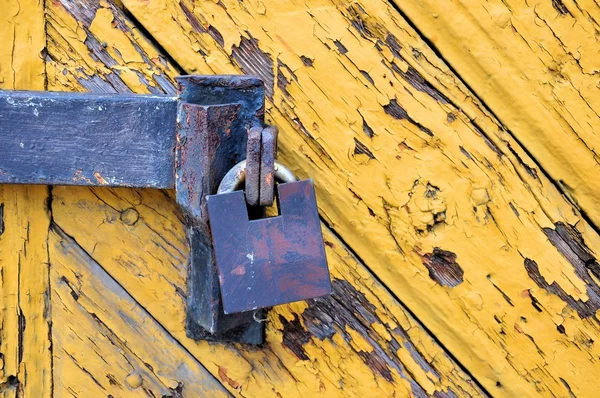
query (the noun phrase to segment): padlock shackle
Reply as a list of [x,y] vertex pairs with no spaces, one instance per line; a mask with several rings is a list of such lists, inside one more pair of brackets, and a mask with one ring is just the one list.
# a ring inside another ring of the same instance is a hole
[[[230,169],[222,180],[218,188],[217,194],[229,193],[240,189],[241,185],[246,181],[246,160],[243,160]],[[297,181],[296,177],[290,169],[275,160],[275,173],[274,177],[277,182],[282,183],[287,183]]]

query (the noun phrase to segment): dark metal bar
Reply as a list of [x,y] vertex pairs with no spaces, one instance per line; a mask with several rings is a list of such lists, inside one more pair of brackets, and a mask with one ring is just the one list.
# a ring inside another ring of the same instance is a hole
[[100,185],[134,187],[171,188],[175,187],[174,170],[174,157],[177,99],[172,97],[135,95],[106,95],[19,91],[0,91],[0,183],[71,185]]
[[111,94],[107,95],[16,91],[0,91],[0,183],[63,185],[112,186],[176,189],[176,199],[184,214],[191,249],[188,278],[187,334],[190,338],[223,341],[234,341],[257,344],[263,341],[264,325],[258,321],[263,312],[252,313],[224,314],[206,207],[206,196],[217,192],[219,183],[230,168],[243,159],[246,153],[248,128],[263,126],[264,113],[264,87],[260,78],[245,76],[205,76],[191,75],[177,77],[178,97]]

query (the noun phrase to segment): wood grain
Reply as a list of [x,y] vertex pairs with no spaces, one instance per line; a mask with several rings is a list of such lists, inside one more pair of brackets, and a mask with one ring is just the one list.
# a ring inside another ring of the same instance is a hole
[[[50,397],[52,393],[51,369],[52,365],[50,331],[51,327],[49,295],[47,238],[50,219],[47,206],[49,196],[47,187],[29,187],[1,186],[0,191],[0,397]],[[43,2],[26,0],[17,2],[1,0],[0,8],[0,89],[43,90],[45,86],[45,67],[42,55],[45,44],[45,26]]]
[[474,92],[502,122],[514,137],[519,140],[575,207],[580,207],[596,226],[600,225],[599,197],[600,189],[598,150],[600,125],[600,97],[598,93],[598,75],[600,71],[600,57],[598,53],[600,6],[596,1],[555,0],[551,1],[493,1],[465,0],[443,3],[428,0],[417,2],[393,1],[422,32]]
[[[267,84],[268,118],[280,128],[280,158],[299,175],[314,177],[334,279],[333,298],[277,308],[268,315],[267,345],[259,350],[192,342],[184,337],[183,314],[186,248],[180,218],[171,197],[160,192],[75,188],[54,188],[51,216],[139,304],[130,311],[146,311],[172,338],[182,358],[196,357],[232,394],[267,395],[485,395],[471,375],[493,396],[592,396],[597,388],[596,375],[599,297],[598,234],[588,220],[596,224],[595,134],[597,128],[596,45],[597,5],[590,1],[504,2],[409,2],[312,0],[307,2],[126,0],[122,4],[136,22],[129,20],[121,9],[107,2],[46,2],[47,51],[42,53],[40,13],[12,9],[0,31],[10,44],[0,51],[0,76],[4,88],[17,87],[21,70],[25,84],[41,84],[45,57],[49,89],[67,91],[173,93],[172,77],[179,73],[249,73],[261,76]],[[44,304],[20,300],[20,281],[13,264],[33,270],[41,261],[50,218],[42,205],[47,193],[25,190],[4,200],[5,233],[0,236],[0,250],[18,247],[29,236],[28,246],[3,267],[2,395],[13,396],[27,388],[47,392],[48,339],[39,339],[41,349],[19,361],[20,339],[48,336],[47,318],[31,316],[40,324],[19,333],[19,311],[44,314]],[[22,383],[25,365],[42,383]],[[43,278],[32,283],[39,299],[47,289]],[[98,365],[91,374],[106,383],[106,369]],[[433,339],[411,314],[415,314],[437,338]],[[129,342],[131,352],[152,353]],[[82,346],[69,343],[63,345],[67,353]],[[24,214],[38,214],[34,226]],[[31,4],[28,9],[40,11],[41,4]],[[64,381],[76,386],[81,378]],[[75,260],[64,265],[76,270]]]
[[[368,271],[329,230],[325,229],[329,259],[335,281],[333,298],[277,308],[268,314],[267,343],[258,350],[242,346],[196,343],[185,337],[184,324],[185,280],[185,260],[188,254],[180,214],[171,197],[157,191],[97,189],[56,187],[53,191],[53,220],[88,253],[183,346],[223,383],[230,392],[246,396],[309,396],[318,394],[327,396],[410,395],[455,394],[477,396],[485,395],[470,378],[402,306]],[[86,58],[90,70],[102,70],[93,86],[94,90],[109,91],[118,86],[123,91],[147,91],[133,86],[126,88],[115,82],[115,70],[124,66],[98,54],[122,54],[133,40],[143,54],[155,51],[149,42],[135,36],[128,21],[118,9],[106,3],[100,7],[85,3],[93,12],[83,15],[81,9],[67,2],[50,4],[48,63],[50,89],[84,90],[89,87],[90,76],[82,71],[73,60]],[[170,63],[160,70],[139,66],[147,81],[166,81],[177,73]],[[88,31],[85,26],[108,25],[103,18],[110,20],[122,32]],[[121,37],[102,50],[90,44],[103,41],[108,35]],[[77,26],[83,26],[84,35],[74,36]],[[126,64],[136,74],[135,65]],[[102,60],[95,64],[90,59]]]
[[49,239],[49,251],[52,262],[50,277],[52,285],[54,360],[54,395],[59,396],[91,397],[110,396],[144,397],[153,396],[182,396],[183,391],[188,397],[225,397],[230,396],[220,383],[193,357],[188,353],[113,279],[97,263],[57,226],[53,224]]
[[[582,245],[594,256],[599,237],[578,210],[523,147],[519,141],[453,71],[395,7],[381,0],[347,2],[323,0],[304,2],[246,1],[242,2],[156,1],[125,0],[123,4],[185,71],[258,74],[266,79],[269,95],[268,118],[280,128],[280,158],[302,176],[314,177],[322,217],[377,275],[481,383],[493,396],[587,395],[596,389],[594,365],[599,348],[587,342],[598,340],[599,328],[595,316],[581,317],[572,302],[588,303],[597,288],[595,279],[578,276],[575,264],[547,236],[561,224],[573,226],[582,239],[569,241],[572,246]],[[514,118],[520,118],[520,101],[511,107]],[[582,164],[579,174],[593,166]],[[539,266],[537,276],[530,260]],[[491,46],[490,51],[505,51]]]
[[[178,219],[178,210],[172,200],[158,191],[72,187],[54,187],[53,219],[121,285],[170,334],[222,382],[233,393],[252,396],[299,396],[312,395],[361,397],[374,393],[391,396],[395,391],[403,396],[446,392],[474,396],[484,395],[474,383],[422,328],[419,324],[373,277],[347,250],[341,242],[325,228],[328,257],[334,281],[334,294],[331,298],[277,307],[268,313],[266,345],[258,348],[220,344],[196,343],[185,336],[185,259],[187,252],[183,225]],[[132,349],[142,351],[146,342],[127,340]],[[107,371],[99,366],[95,371],[100,378]],[[137,216],[123,218],[125,213]]]

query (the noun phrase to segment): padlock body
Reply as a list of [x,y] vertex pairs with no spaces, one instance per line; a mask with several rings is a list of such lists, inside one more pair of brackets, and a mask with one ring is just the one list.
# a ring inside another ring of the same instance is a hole
[[219,276],[224,313],[232,313],[246,311],[323,296],[331,293],[331,286],[312,179],[277,185],[280,216],[254,220],[249,220],[243,191],[208,196],[208,210],[212,236]]

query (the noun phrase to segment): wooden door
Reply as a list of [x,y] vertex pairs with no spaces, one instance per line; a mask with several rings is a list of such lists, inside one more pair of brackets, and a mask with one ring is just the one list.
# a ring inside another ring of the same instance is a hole
[[266,343],[260,347],[191,341],[184,334],[186,263],[188,252],[180,214],[170,192],[125,189],[25,186],[0,187],[0,397],[212,397],[233,395],[247,397],[497,396],[592,397],[598,392],[600,267],[596,259],[600,242],[598,135],[600,131],[600,7],[592,0],[453,0],[358,0],[238,0],[0,0],[0,88],[63,91],[174,93],[173,77],[183,73],[259,75],[266,82],[268,121],[280,127],[280,158],[300,176],[315,179],[334,291],[333,297],[277,307],[268,313]]

